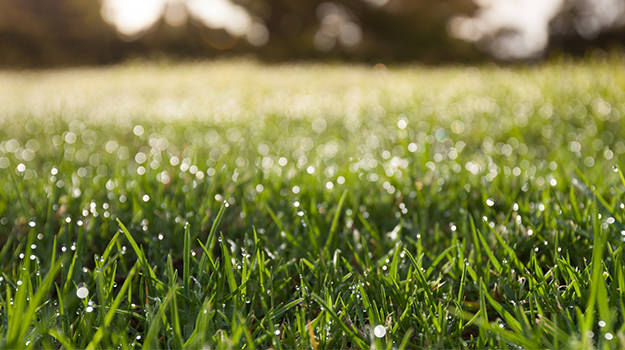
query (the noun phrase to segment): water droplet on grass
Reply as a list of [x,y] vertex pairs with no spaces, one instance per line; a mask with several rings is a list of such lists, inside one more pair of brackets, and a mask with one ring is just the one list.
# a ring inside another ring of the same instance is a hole
[[140,136],[143,135],[144,131],[144,129],[142,125],[137,125],[133,127],[133,132],[136,136]]
[[87,287],[83,284],[80,284],[76,292],[77,297],[81,299],[85,299],[89,294],[89,291]]
[[380,338],[384,337],[386,334],[386,330],[384,326],[382,325],[376,325],[374,329],[374,333],[375,337]]

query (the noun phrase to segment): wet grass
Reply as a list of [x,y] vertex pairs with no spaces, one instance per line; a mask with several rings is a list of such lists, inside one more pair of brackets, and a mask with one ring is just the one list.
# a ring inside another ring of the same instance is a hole
[[243,62],[222,62],[171,67],[154,65],[0,74],[0,260],[0,348],[158,348],[277,349],[552,348],[620,348],[625,346],[625,276],[623,250],[625,243],[625,180],[619,166],[625,151],[625,66],[619,58],[604,62],[566,63],[530,68],[407,68],[382,71],[365,67],[313,66],[265,67]]

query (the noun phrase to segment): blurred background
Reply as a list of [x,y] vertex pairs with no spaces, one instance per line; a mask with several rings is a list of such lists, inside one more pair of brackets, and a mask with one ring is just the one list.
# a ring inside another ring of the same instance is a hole
[[625,45],[625,0],[337,0],[333,1],[299,0],[4,0],[0,2],[0,67],[40,67],[109,64],[137,58],[195,59],[240,56],[253,57],[265,61],[309,61],[404,62],[420,62],[428,64],[489,61],[535,61],[562,54],[580,56],[593,52],[620,51]]

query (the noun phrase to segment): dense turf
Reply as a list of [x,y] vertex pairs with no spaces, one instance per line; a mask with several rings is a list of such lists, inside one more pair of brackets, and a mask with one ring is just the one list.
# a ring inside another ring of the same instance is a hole
[[625,239],[624,178],[617,165],[625,153],[625,64],[617,60],[527,68],[407,68],[388,71],[338,66],[264,67],[246,63],[215,63],[170,67],[157,65],[0,74],[0,347],[64,348],[246,348],[376,349],[449,348],[617,348],[625,346],[625,272],[623,268]]

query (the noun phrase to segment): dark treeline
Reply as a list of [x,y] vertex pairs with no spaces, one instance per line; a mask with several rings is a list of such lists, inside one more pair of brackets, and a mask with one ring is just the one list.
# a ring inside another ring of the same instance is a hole
[[[231,36],[223,29],[210,29],[192,17],[182,26],[170,26],[162,19],[142,36],[130,40],[117,33],[114,27],[104,21],[100,14],[100,1],[68,0],[0,0],[0,65],[18,67],[108,64],[138,57],[199,58],[211,58],[222,56],[252,55],[266,61],[305,60],[338,60],[372,62],[392,62],[415,61],[431,64],[443,62],[475,62],[490,58],[471,44],[452,38],[447,31],[449,19],[455,15],[470,14],[476,9],[471,0],[445,0],[435,1],[413,0],[393,0],[381,9],[362,0],[338,0],[332,2],[346,11],[361,29],[361,38],[357,45],[335,45],[321,49],[315,43],[315,36],[320,27],[318,9],[321,2],[317,0],[259,0],[237,1],[256,18],[260,18],[270,33],[270,41],[256,48],[244,39]],[[589,40],[583,40],[574,36],[561,35],[555,38],[551,50],[583,54],[588,47],[609,47],[625,42],[623,31],[612,32]]]

